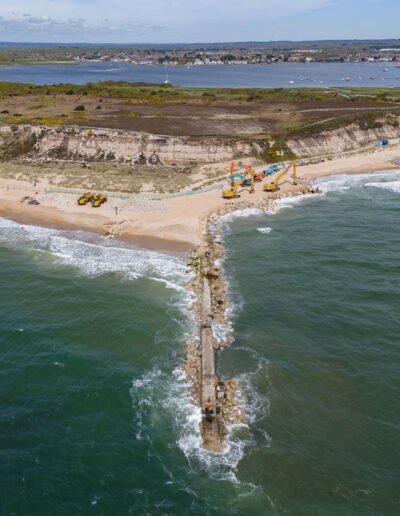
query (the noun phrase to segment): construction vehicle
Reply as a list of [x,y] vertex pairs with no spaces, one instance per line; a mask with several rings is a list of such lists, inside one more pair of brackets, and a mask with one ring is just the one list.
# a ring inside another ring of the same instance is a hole
[[273,173],[278,170],[280,166],[284,166],[284,165],[283,161],[272,166],[264,171],[264,175],[269,175]]
[[234,174],[230,176],[231,178],[231,186],[233,186],[236,181],[240,181],[243,177],[243,174]]
[[84,194],[83,193],[81,197],[79,197],[77,201],[78,205],[85,205],[94,198],[95,194],[93,193],[88,192]]
[[[235,198],[240,196],[237,191],[240,185],[244,186],[249,185],[251,186],[250,193],[254,193],[254,170],[249,166],[247,165],[242,168],[247,168],[247,173],[243,176],[239,176],[239,178],[231,182],[231,188],[228,190],[223,190],[222,197],[226,199]],[[246,182],[249,181],[249,183]]]
[[297,162],[293,161],[277,176],[273,182],[264,186],[264,191],[271,192],[278,190],[279,190],[278,183],[281,178],[289,171],[292,166],[293,168],[293,185],[297,185],[296,178],[296,163]]
[[91,200],[92,204],[92,207],[99,207],[104,203],[107,201],[107,197],[104,195],[100,194],[96,196]]
[[245,166],[240,162],[237,163],[231,162],[231,176],[234,175],[235,171],[235,168],[244,168]]

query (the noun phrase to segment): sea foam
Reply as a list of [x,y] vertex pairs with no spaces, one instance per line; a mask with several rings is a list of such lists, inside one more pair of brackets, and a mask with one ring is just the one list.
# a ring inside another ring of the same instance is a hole
[[259,227],[261,228],[256,228],[257,231],[263,234],[269,234],[272,230],[272,228],[270,227]]
[[[323,192],[346,190],[353,187],[376,186],[379,184],[384,184],[396,179],[400,180],[400,170],[393,170],[389,171],[377,171],[372,173],[358,174],[340,174],[323,177],[314,180],[313,184],[319,188]],[[370,181],[372,180],[376,180],[372,183]]]
[[37,260],[52,260],[57,263],[73,267],[81,274],[88,276],[97,276],[109,273],[120,273],[125,277],[129,279],[144,277],[163,282],[169,288],[184,291],[183,280],[186,267],[183,258],[159,252],[134,247],[115,241],[111,241],[99,235],[81,232],[71,232],[19,224],[0,217],[0,241],[7,246],[23,251],[34,252]]

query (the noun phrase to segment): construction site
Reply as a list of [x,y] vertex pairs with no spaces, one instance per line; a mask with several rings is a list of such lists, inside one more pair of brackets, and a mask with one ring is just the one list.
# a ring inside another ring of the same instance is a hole
[[[193,251],[188,263],[189,269],[194,275],[188,285],[195,294],[194,314],[199,328],[198,336],[194,335],[186,344],[186,358],[185,370],[193,385],[192,395],[197,404],[201,407],[202,418],[200,426],[204,449],[213,452],[221,452],[226,448],[225,437],[228,432],[227,425],[244,421],[245,417],[239,386],[236,380],[219,378],[216,369],[216,352],[232,342],[232,338],[218,339],[214,333],[215,326],[228,327],[226,313],[229,303],[223,273],[224,252],[220,216],[228,212],[250,205],[252,196],[255,192],[255,183],[261,183],[265,180],[262,190],[264,198],[255,200],[255,205],[267,211],[273,209],[273,197],[284,182],[297,186],[296,170],[298,166],[294,160],[288,163],[281,162],[274,164],[262,171],[255,171],[252,166],[241,162],[231,162],[228,180],[229,188],[222,190],[222,196],[227,202],[227,206],[210,216],[204,223],[203,244]],[[318,190],[301,184],[298,193],[318,193]],[[246,195],[246,201],[237,201],[242,195]]]

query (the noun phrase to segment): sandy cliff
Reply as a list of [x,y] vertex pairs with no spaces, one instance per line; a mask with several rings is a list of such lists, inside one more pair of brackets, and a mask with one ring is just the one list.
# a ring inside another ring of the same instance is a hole
[[128,163],[153,164],[168,164],[184,165],[193,162],[214,162],[232,159],[235,154],[249,154],[252,150],[252,146],[248,142],[222,143],[215,138],[207,137],[199,139],[192,139],[188,137],[174,137],[127,131],[121,131],[105,129],[92,129],[79,127],[67,128],[22,125],[14,126],[5,125],[0,127],[0,147],[13,149],[15,154],[23,154],[34,151],[37,156],[91,160],[115,160]]

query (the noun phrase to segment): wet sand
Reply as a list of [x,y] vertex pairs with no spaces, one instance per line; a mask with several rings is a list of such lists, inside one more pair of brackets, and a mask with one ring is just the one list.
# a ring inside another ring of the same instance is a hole
[[[273,180],[276,174],[255,185],[255,194],[250,194],[247,188],[239,188],[240,198],[228,201],[222,198],[221,190],[217,190],[179,197],[162,201],[130,199],[129,209],[123,201],[114,199],[97,209],[87,206],[78,206],[76,202],[77,194],[45,194],[48,183],[46,179],[34,185],[27,182],[0,178],[0,215],[21,223],[60,229],[89,231],[125,241],[141,247],[172,252],[187,252],[192,248],[201,244],[205,220],[212,214],[226,207],[231,211],[247,202],[251,204],[266,197],[273,198],[290,193],[300,193],[306,189],[308,184],[318,177],[336,174],[352,174],[399,168],[400,148],[399,146],[350,154],[316,164],[298,167],[297,172],[298,185],[292,185],[291,172],[281,180],[279,191],[271,194],[263,191],[264,184]],[[26,194],[41,201],[39,206],[33,206],[19,202]],[[228,178],[229,162],[222,164],[215,164],[216,167],[226,166]],[[264,170],[267,165],[260,165],[255,170]]]

